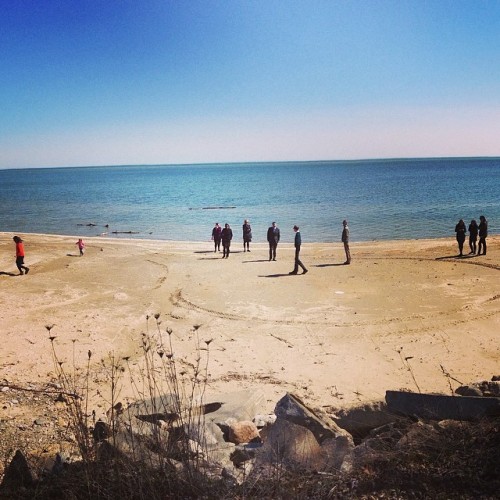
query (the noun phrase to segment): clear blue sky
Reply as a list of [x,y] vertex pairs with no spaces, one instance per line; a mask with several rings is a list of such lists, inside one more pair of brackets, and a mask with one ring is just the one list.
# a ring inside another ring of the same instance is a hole
[[500,156],[500,1],[476,0],[341,0],[316,1],[312,0],[177,0],[0,0],[0,168],[40,166],[342,159],[432,156]]

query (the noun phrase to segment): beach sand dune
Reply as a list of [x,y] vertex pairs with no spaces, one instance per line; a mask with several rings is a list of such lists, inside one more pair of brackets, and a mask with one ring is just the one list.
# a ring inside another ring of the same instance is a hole
[[12,234],[0,233],[0,360],[1,377],[12,383],[42,382],[54,373],[48,325],[60,358],[68,363],[86,364],[88,349],[96,362],[112,353],[119,359],[127,356],[133,363],[140,354],[141,334],[156,330],[153,314],[160,313],[161,331],[171,327],[175,357],[181,360],[195,357],[196,344],[211,340],[208,392],[215,393],[255,387],[264,391],[271,412],[277,399],[287,391],[294,391],[314,406],[344,406],[361,401],[383,399],[387,389],[405,389],[449,393],[449,382],[442,368],[464,383],[498,374],[500,357],[500,237],[488,238],[488,255],[458,258],[454,239],[352,243],[353,264],[346,267],[341,243],[304,245],[300,256],[310,271],[307,275],[287,275],[293,266],[293,246],[279,245],[277,262],[269,262],[267,244],[253,244],[251,253],[244,253],[237,241],[228,260],[213,252],[211,242],[194,243],[96,238],[86,238],[86,255],[79,257],[75,237],[23,234],[30,275],[17,277]]

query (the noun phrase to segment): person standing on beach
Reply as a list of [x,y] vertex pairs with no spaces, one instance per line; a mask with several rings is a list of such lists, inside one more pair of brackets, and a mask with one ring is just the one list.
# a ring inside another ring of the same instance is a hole
[[81,238],[76,242],[76,246],[77,245],[79,250],[80,256],[83,256],[85,251],[85,244]]
[[221,237],[222,229],[218,222],[216,222],[214,227],[212,231],[212,240],[214,241],[214,245],[215,247],[214,252],[220,251]]
[[[25,253],[24,249],[23,240],[18,236],[14,236],[13,239],[16,245],[16,265],[19,271],[19,275],[28,274],[30,269],[24,265],[24,261]],[[23,272],[24,269],[24,274]]]
[[463,219],[460,219],[455,228],[457,243],[458,241],[459,253],[460,251],[459,256],[463,256],[463,246],[465,241],[466,227],[464,222]]
[[350,234],[347,220],[343,220],[343,229],[341,237],[341,241],[343,242],[346,256],[346,260],[343,265],[349,265],[351,262],[351,258],[349,244],[349,238]]
[[[487,246],[486,243],[486,239],[488,235],[488,223],[484,215],[480,215],[480,223],[478,227],[479,234],[478,255],[486,255]],[[483,252],[480,251],[483,250]]]
[[308,271],[303,264],[300,259],[301,236],[299,228],[297,225],[294,225],[293,229],[295,233],[294,245],[295,247],[295,263],[294,270],[289,273],[291,275],[297,275],[299,266],[302,268],[303,272],[302,274],[306,274]]
[[276,226],[276,222],[272,222],[272,225],[268,228],[267,235],[267,240],[269,243],[269,261],[276,261],[276,254],[277,246],[279,242],[280,238],[280,229]]
[[244,223],[242,227],[243,233],[243,240],[244,252],[248,251],[249,252],[250,252],[249,245],[252,239],[252,232],[249,220],[245,219]]
[[224,228],[222,229],[221,236],[222,243],[223,249],[223,257],[221,258],[228,258],[229,256],[230,250],[230,246],[233,235],[232,231],[228,223],[226,223]]
[[473,219],[469,225],[468,229],[469,233],[469,238],[470,254],[475,254],[477,249],[476,245],[478,234],[478,227],[477,223],[475,219]]

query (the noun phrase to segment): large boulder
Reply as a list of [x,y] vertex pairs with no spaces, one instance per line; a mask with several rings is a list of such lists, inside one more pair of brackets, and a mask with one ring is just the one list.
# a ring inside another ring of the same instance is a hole
[[324,455],[320,445],[312,432],[305,427],[287,420],[278,418],[274,424],[268,429],[265,442],[257,455],[257,463],[255,467],[265,465],[273,467],[278,466],[297,466],[307,469],[316,469],[323,468],[324,462]]
[[220,394],[216,396],[205,396],[205,401],[209,403],[214,402],[220,403],[220,407],[214,411],[210,413],[210,420],[217,424],[225,424],[228,419],[233,419],[237,421],[252,421],[257,414],[261,413],[265,410],[266,402],[263,392],[257,389],[245,390],[224,394]]
[[306,428],[312,432],[320,445],[325,439],[334,439],[341,436],[352,440],[352,436],[345,430],[339,427],[331,418],[320,416],[309,408],[294,394],[288,393],[276,404],[275,413],[278,419],[283,419]]

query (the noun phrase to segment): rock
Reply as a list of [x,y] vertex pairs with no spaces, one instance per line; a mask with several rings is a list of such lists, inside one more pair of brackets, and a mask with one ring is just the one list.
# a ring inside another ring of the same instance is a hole
[[389,423],[370,431],[368,436],[354,449],[353,457],[358,464],[370,459],[382,453],[391,452],[396,448],[397,444],[405,435],[412,424],[412,420],[399,418],[398,420]]
[[220,428],[212,422],[201,421],[199,422],[193,422],[189,424],[185,424],[184,429],[185,434],[192,440],[198,442],[201,446],[205,447],[208,445],[213,445],[219,443],[224,442],[224,437]]
[[0,491],[16,491],[21,488],[28,488],[34,485],[34,478],[27,461],[25,457],[21,451],[17,449],[11,461],[7,467],[4,474],[3,480],[0,486]]
[[236,444],[249,443],[260,439],[259,431],[254,423],[249,421],[244,421],[240,422],[235,422],[229,426],[229,433],[228,437],[229,442]]
[[387,406],[385,402],[379,401],[364,404],[344,409],[337,410],[331,417],[338,426],[346,430],[356,439],[361,439],[367,436],[370,431],[377,428],[394,421],[399,418],[387,410]]
[[256,452],[262,448],[262,443],[248,443],[248,444],[236,446],[235,450],[231,453],[230,458],[233,463],[235,467],[240,467],[243,463],[255,458]]
[[336,438],[326,438],[321,445],[321,449],[323,453],[324,463],[321,469],[329,469],[327,470],[335,469],[345,473],[352,471],[354,445],[352,440],[345,436],[339,436]]
[[197,422],[210,421],[224,428],[229,417],[238,421],[251,420],[263,405],[264,397],[262,391],[246,390],[212,397],[205,396],[202,402],[189,401],[190,408],[182,406],[175,396],[171,394],[163,395],[153,399],[137,402],[127,407],[119,417],[120,422],[124,422],[133,428],[135,432],[141,434],[143,427],[138,423],[155,424],[165,422],[170,425],[186,424],[190,421]]
[[310,409],[304,405],[300,399],[295,395],[288,393],[276,404],[275,413],[279,419],[284,419],[308,429],[312,432],[320,444],[326,439],[335,438],[339,436],[344,436],[352,439],[349,433],[345,430],[339,427],[334,421],[329,418],[321,418]]
[[224,467],[221,472],[221,476],[227,484],[229,482],[234,487],[243,484],[248,477],[252,469],[252,465],[248,462],[244,462],[240,468],[228,467]]
[[92,431],[92,435],[95,442],[101,442],[111,436],[111,431],[110,427],[106,423],[101,420],[98,420],[95,425]]
[[160,420],[171,423],[179,418],[181,409],[180,404],[175,396],[176,395],[167,394],[148,400],[138,401],[130,405],[119,418],[128,421],[132,421],[135,419],[151,424],[157,424]]
[[436,434],[436,429],[432,425],[419,421],[420,422],[413,423],[402,437],[398,441],[396,445],[398,449],[406,448],[416,443],[422,443],[423,437],[427,438],[433,434]]
[[262,428],[275,422],[277,418],[275,414],[263,415],[258,414],[254,417],[253,421],[255,424],[257,428]]
[[283,466],[299,466],[303,468],[312,470],[314,469],[323,468],[325,461],[325,456],[317,440],[312,432],[307,428],[284,419],[278,418],[274,424],[269,428],[266,441],[258,453],[256,466],[262,467],[264,464],[274,466],[278,465]]
[[220,428],[223,434],[223,440],[226,442],[230,441],[229,440],[229,430],[231,425],[235,424],[238,420],[234,418],[230,417],[223,421],[223,422],[219,420],[216,425]]
[[482,391],[477,387],[471,386],[461,386],[461,387],[456,388],[455,393],[460,395],[463,396],[482,397],[483,395]]
[[236,419],[236,421],[252,421],[255,415],[263,411],[265,400],[263,392],[259,390],[246,390],[219,395],[206,400],[209,401],[217,401],[221,403],[221,407],[209,415],[211,419],[214,423],[223,425],[227,422],[229,418]]
[[494,397],[500,397],[500,381],[481,381],[465,385],[460,387],[455,390],[455,393],[464,396]]

